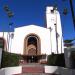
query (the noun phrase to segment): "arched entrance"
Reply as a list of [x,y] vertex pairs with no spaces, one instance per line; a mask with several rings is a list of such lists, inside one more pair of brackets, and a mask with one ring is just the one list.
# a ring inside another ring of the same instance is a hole
[[41,43],[40,45],[41,42],[39,37],[35,34],[31,34],[27,35],[27,36],[24,40],[24,55],[40,55],[41,53]]
[[27,58],[27,61],[32,62],[38,62],[38,57],[36,56],[41,55],[41,43],[40,45],[41,42],[39,36],[38,36],[35,34],[30,34],[26,36],[24,40],[24,54]]

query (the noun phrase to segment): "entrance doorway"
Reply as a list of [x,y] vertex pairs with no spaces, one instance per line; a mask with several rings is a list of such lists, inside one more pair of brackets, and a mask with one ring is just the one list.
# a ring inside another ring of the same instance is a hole
[[38,55],[41,55],[41,48],[40,44],[41,46],[40,42],[40,38],[35,34],[29,34],[29,36],[28,34],[26,38],[25,36],[24,43],[24,55],[28,56],[26,58],[27,62],[32,62],[30,63],[34,62],[36,62],[34,63],[38,62],[39,58],[38,59]]
[[36,62],[34,63],[38,62],[39,58],[38,60],[38,55],[41,55],[41,48],[40,44],[41,46],[40,41],[39,35],[38,37],[36,34],[29,34],[29,36],[28,34],[26,38],[25,36],[24,43],[24,55],[28,56],[26,58],[27,62],[31,62],[29,63]]
[[28,56],[27,58],[27,62],[30,63],[37,63],[38,62],[38,58],[35,56]]

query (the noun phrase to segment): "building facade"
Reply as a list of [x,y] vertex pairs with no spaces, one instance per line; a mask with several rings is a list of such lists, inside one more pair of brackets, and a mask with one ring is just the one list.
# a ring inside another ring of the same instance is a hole
[[58,11],[56,11],[58,10],[53,8],[55,7],[47,7],[46,10],[46,27],[42,27],[35,25],[31,24],[33,25],[22,26],[24,27],[19,27],[14,29],[14,32],[0,32],[0,41],[1,45],[5,51],[7,51],[13,53],[24,55],[26,57],[26,61],[28,61],[32,58],[33,59],[34,57],[35,61],[36,62],[37,62],[43,59],[45,59],[48,57],[46,56],[52,53],[57,53],[55,54],[60,53],[62,53],[64,51],[63,48],[63,43],[62,30],[61,26],[60,15]]

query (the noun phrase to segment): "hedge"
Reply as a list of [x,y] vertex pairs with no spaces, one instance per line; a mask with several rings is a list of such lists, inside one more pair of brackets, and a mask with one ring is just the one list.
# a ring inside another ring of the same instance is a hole
[[47,61],[47,65],[58,66],[65,67],[65,63],[64,54],[51,54],[53,55],[48,55]]
[[19,60],[22,58],[21,55],[15,54],[14,53],[4,52],[3,50],[2,55],[1,68],[7,67],[18,66],[19,64]]

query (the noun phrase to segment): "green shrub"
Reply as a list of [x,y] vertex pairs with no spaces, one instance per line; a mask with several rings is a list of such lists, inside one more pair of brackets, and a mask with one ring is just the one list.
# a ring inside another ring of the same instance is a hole
[[2,57],[1,68],[6,67],[18,66],[19,64],[19,60],[21,59],[21,55],[16,54],[12,53],[4,52],[3,50]]
[[65,67],[65,63],[64,54],[51,54],[53,55],[48,55],[47,64],[47,65],[58,66]]

